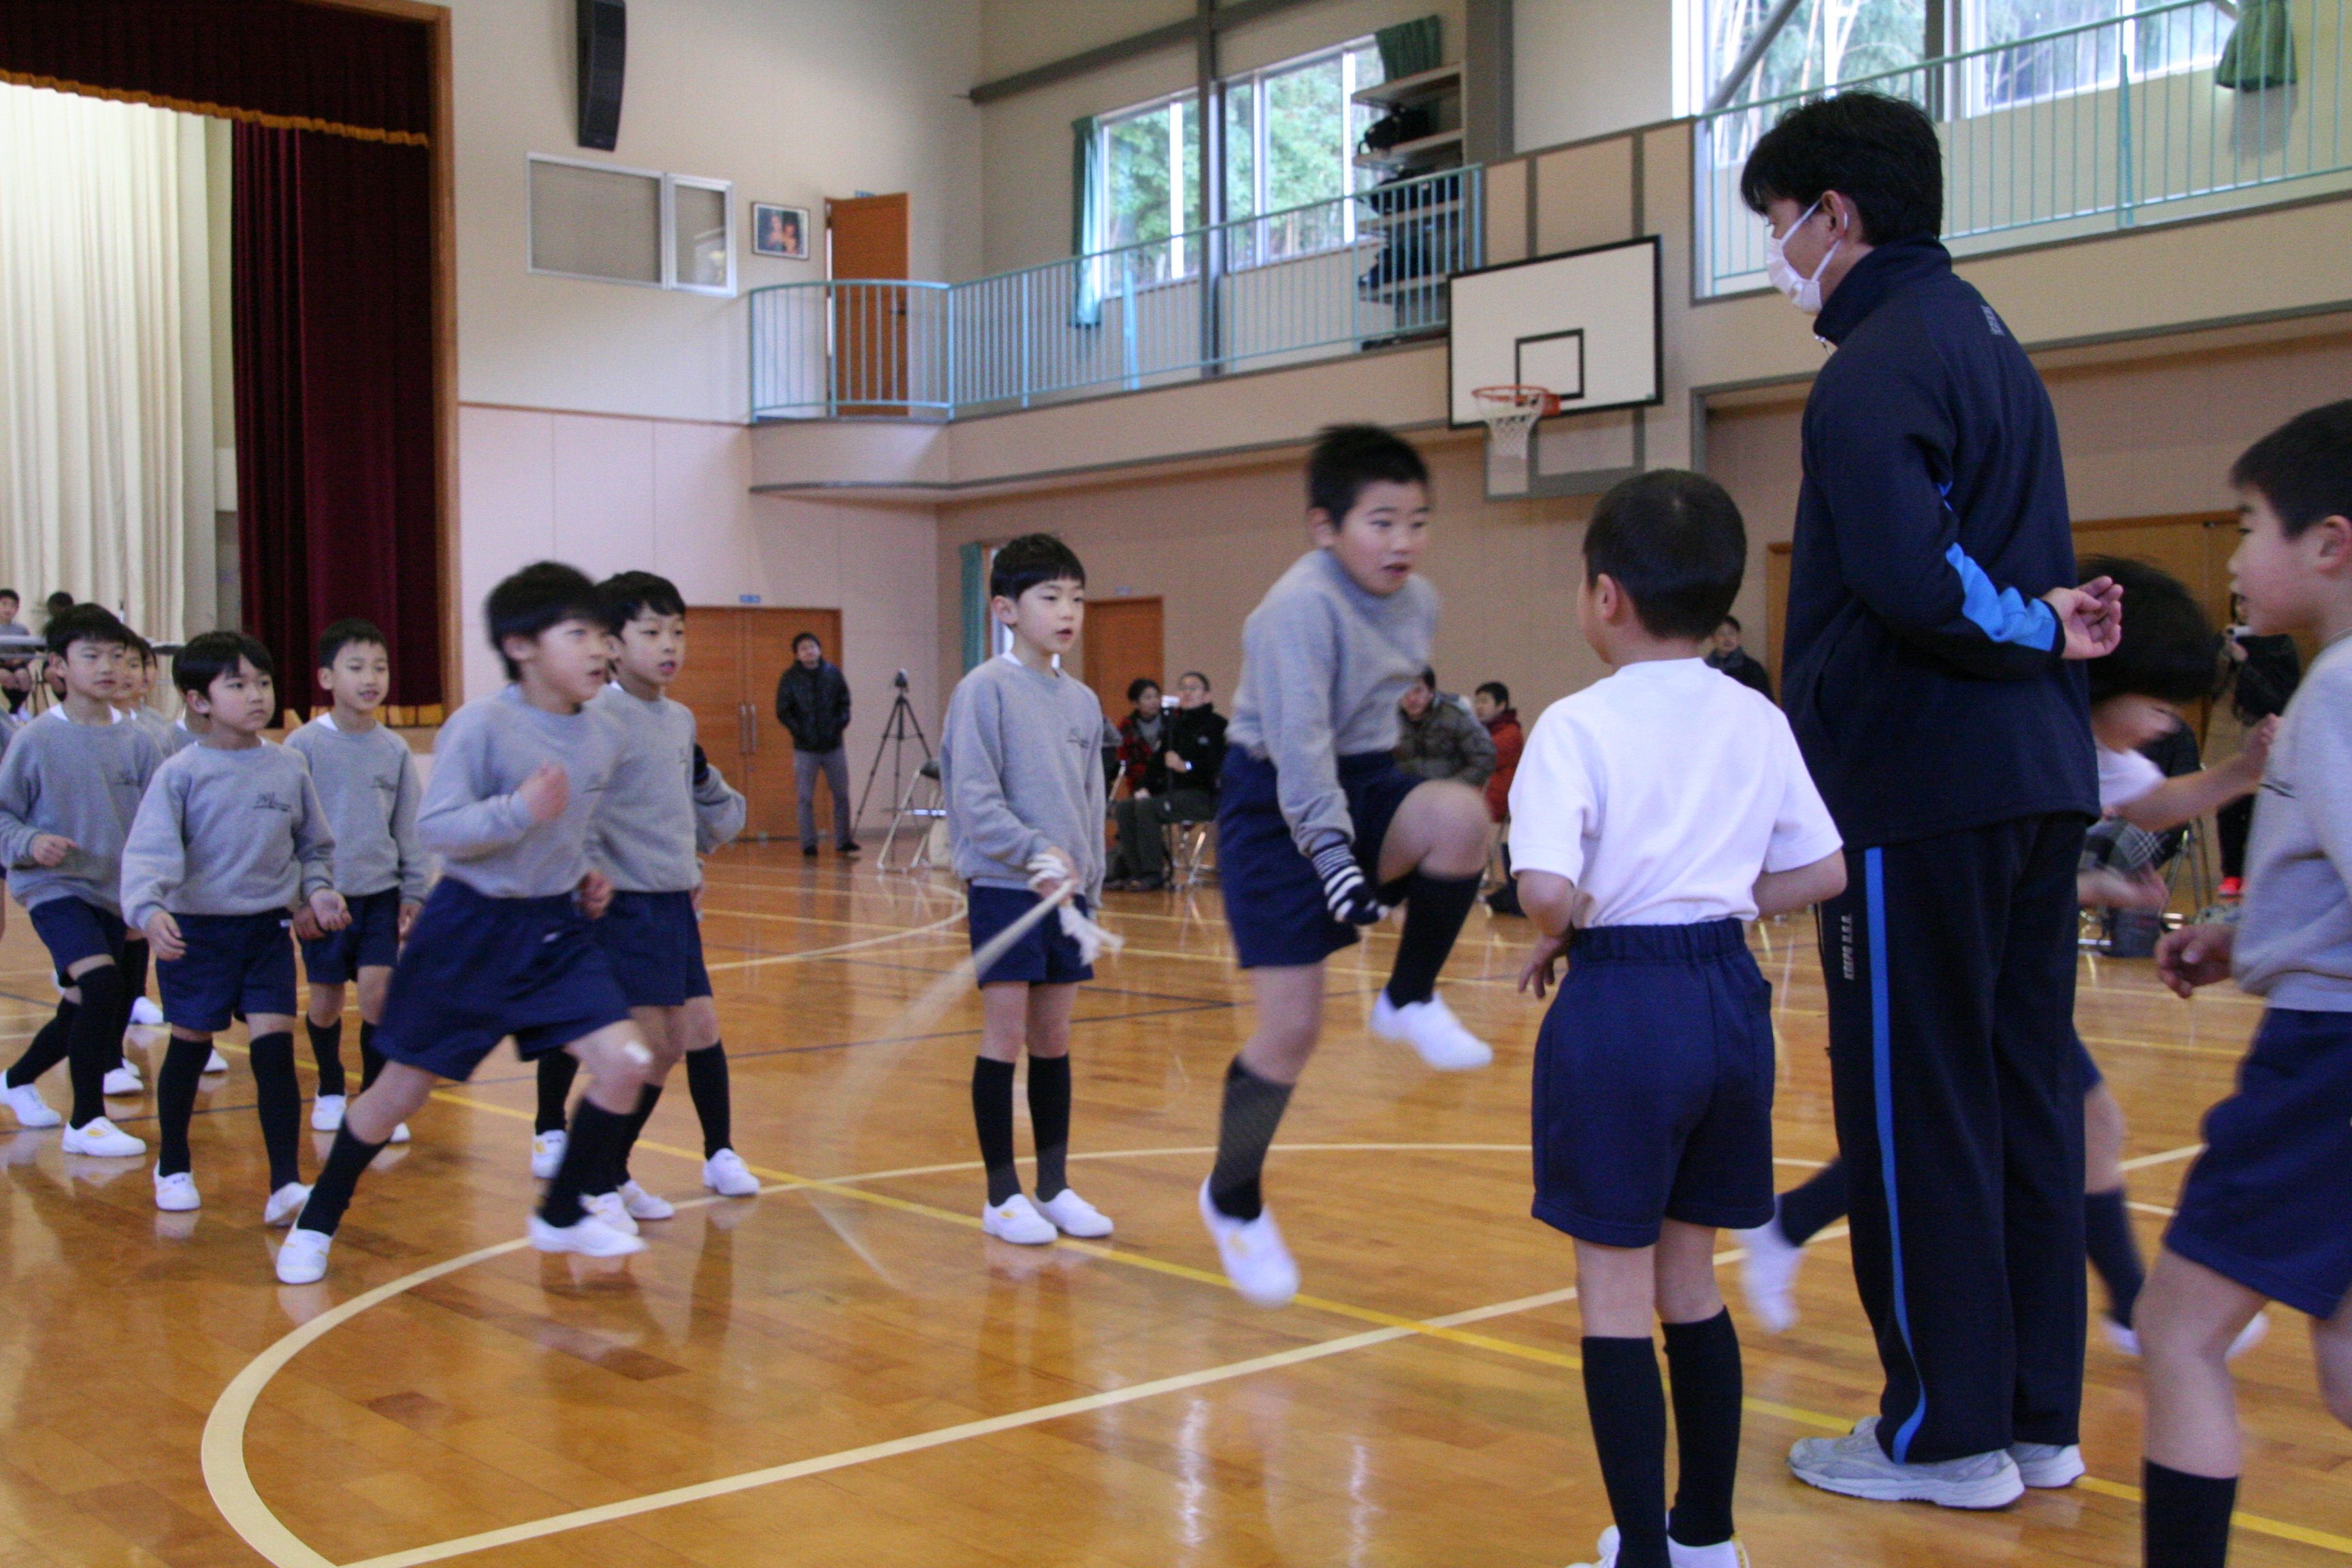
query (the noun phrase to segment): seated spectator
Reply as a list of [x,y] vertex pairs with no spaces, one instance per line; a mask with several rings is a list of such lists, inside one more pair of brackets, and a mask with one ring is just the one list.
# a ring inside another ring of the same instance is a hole
[[1117,773],[1111,786],[1113,819],[1122,825],[1107,871],[1106,887],[1129,887],[1141,876],[1132,835],[1124,830],[1124,808],[1136,802],[1153,802],[1167,791],[1167,769],[1165,760],[1168,722],[1157,680],[1140,676],[1131,681],[1126,692],[1132,710],[1118,725]]
[[1477,687],[1473,696],[1473,715],[1485,726],[1495,747],[1496,756],[1493,773],[1485,783],[1485,796],[1491,818],[1498,824],[1506,820],[1509,791],[1524,744],[1524,731],[1505,683],[1491,680]]
[[1737,617],[1727,616],[1714,633],[1714,650],[1705,657],[1706,663],[1771,700],[1773,696],[1769,672],[1763,664],[1746,653],[1742,646],[1743,629]]
[[1399,703],[1402,722],[1394,758],[1406,772],[1423,779],[1454,779],[1481,789],[1496,768],[1496,744],[1487,731],[1455,697],[1438,691],[1433,670],[1425,668],[1414,684],[1407,689]]
[[1211,684],[1206,675],[1192,670],[1179,679],[1177,709],[1167,714],[1158,762],[1162,787],[1150,793],[1138,792],[1113,804],[1118,840],[1112,868],[1130,868],[1129,875],[1105,884],[1115,890],[1154,891],[1165,889],[1167,875],[1163,827],[1170,823],[1212,821],[1217,811],[1217,784],[1224,754],[1226,721],[1211,701]]

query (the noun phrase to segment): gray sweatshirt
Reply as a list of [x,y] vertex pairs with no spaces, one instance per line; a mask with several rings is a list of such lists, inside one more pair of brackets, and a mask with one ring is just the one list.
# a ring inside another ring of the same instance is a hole
[[139,726],[157,746],[159,756],[168,757],[180,748],[173,741],[175,731],[173,723],[142,704],[128,710],[130,721]]
[[[514,684],[489,697],[467,703],[441,728],[417,825],[421,847],[444,858],[443,873],[487,897],[526,899],[563,895],[576,889],[588,871],[587,837],[618,761],[621,735],[611,723],[585,710],[564,716],[531,706]],[[562,766],[570,784],[564,814],[542,826],[515,792],[547,762]]]
[[[0,760],[0,859],[5,859],[9,889],[27,910],[55,898],[74,897],[108,911],[119,911],[122,849],[147,784],[162,762],[151,739],[126,719],[100,727],[74,722],[58,706],[17,727]],[[40,867],[30,858],[32,841],[45,833],[66,837],[76,846],[55,868]]]
[[140,928],[159,910],[175,914],[244,915],[289,910],[319,890],[333,886],[335,844],[327,818],[302,760],[278,744],[266,742],[240,750],[203,744],[185,748],[159,766],[137,813],[122,854],[121,905],[127,923]]
[[1331,552],[1317,548],[1288,568],[1244,622],[1243,666],[1226,739],[1276,768],[1279,806],[1297,845],[1310,855],[1318,841],[1334,832],[1352,840],[1356,832],[1337,775],[1338,757],[1393,751],[1399,737],[1398,700],[1429,663],[1439,606],[1437,590],[1416,573],[1393,595],[1376,595],[1359,586]]
[[2233,972],[2242,988],[2281,1008],[2352,1013],[2352,635],[2323,648],[2286,708],[2258,792],[2246,863],[2246,899],[2235,938]]
[[284,743],[305,762],[335,837],[335,886],[347,899],[370,896],[398,887],[403,903],[421,903],[429,887],[429,863],[417,840],[416,818],[422,789],[410,745],[402,736],[380,723],[362,732],[350,732],[336,727],[331,712],[296,729]]
[[699,854],[736,837],[746,822],[747,802],[712,765],[699,786],[692,780],[697,723],[690,709],[664,696],[645,701],[614,683],[588,705],[590,714],[610,724],[621,739],[619,759],[591,832],[590,857],[621,891],[686,893],[702,881]]
[[1065,673],[1034,671],[1009,654],[989,659],[968,673],[957,686],[949,706],[940,755],[955,873],[982,887],[1027,888],[1031,874],[1026,862],[1044,848],[1057,848],[1072,859],[1087,898],[1098,904],[1104,873],[1105,779],[1098,746],[1104,718],[1092,689]]
[[184,719],[172,721],[158,740],[163,756],[167,758],[180,751],[199,742],[200,738],[187,728]]

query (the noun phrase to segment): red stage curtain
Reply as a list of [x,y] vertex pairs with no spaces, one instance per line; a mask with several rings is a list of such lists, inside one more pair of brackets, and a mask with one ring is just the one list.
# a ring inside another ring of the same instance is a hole
[[393,641],[392,704],[441,702],[429,159],[426,149],[238,122],[234,129],[232,289],[237,433],[240,558],[246,626],[269,647],[278,665],[280,700],[295,706],[315,705],[316,636],[332,620],[352,615],[375,622]]
[[433,129],[429,32],[418,22],[297,0],[0,0],[0,76],[24,83],[146,100],[235,118],[260,116],[266,123],[307,123],[420,142]]

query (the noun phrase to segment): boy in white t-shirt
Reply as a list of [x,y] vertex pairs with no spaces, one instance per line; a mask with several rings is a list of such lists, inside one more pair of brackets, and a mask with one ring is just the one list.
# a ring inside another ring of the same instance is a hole
[[[1587,529],[1580,627],[1613,674],[1549,708],[1528,736],[1510,796],[1515,869],[1523,907],[1543,931],[1520,981],[1543,994],[1563,953],[1570,966],[1538,1034],[1534,1086],[1536,1215],[1575,1238],[1586,1401],[1615,1526],[1601,1538],[1598,1568],[1737,1568],[1745,1562],[1731,1520],[1743,1392],[1739,1346],[1715,1279],[1715,1231],[1757,1226],[1772,1212],[1770,1112],[1775,1065],[1768,988],[1745,942],[1746,921],[1803,908],[1843,890],[1842,842],[1779,708],[1704,661],[1713,630],[1729,611],[1743,577],[1747,541],[1738,510],[1720,486],[1699,474],[1661,469],[1622,482],[1601,499]],[[1680,1479],[1670,1517],[1664,1490],[1665,1395],[1651,1335],[1653,1316],[1664,1321]]]

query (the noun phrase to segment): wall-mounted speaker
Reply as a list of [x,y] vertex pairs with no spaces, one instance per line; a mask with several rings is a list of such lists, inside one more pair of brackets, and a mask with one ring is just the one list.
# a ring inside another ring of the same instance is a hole
[[625,54],[626,0],[575,0],[577,32],[577,140],[580,146],[610,152],[615,149],[621,115]]

